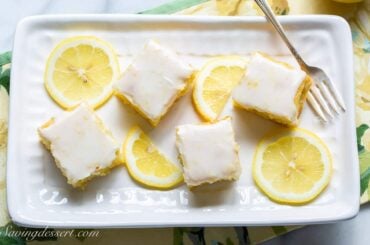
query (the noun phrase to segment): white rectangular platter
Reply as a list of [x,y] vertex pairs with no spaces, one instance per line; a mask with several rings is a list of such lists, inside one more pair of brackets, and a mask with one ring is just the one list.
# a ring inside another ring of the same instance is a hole
[[[213,186],[197,192],[190,192],[185,185],[168,191],[146,189],[134,182],[122,166],[116,168],[108,176],[94,179],[84,191],[75,190],[68,185],[49,154],[40,143],[36,130],[43,122],[63,111],[51,99],[44,88],[43,77],[47,57],[55,45],[64,38],[79,35],[94,35],[111,43],[119,55],[121,71],[125,69],[134,55],[141,49],[146,41],[153,39],[174,50],[198,70],[208,57],[231,54],[247,56],[256,51],[261,51],[278,57],[289,62],[294,62],[289,52],[263,17],[206,17],[111,15],[69,15],[63,16],[39,16],[27,18],[19,23],[15,37],[11,79],[10,112],[7,179],[8,206],[12,220],[18,224],[26,226],[75,227],[123,227],[269,225],[323,223],[351,218],[357,214],[359,207],[359,176],[354,117],[354,91],[352,45],[349,26],[342,18],[330,16],[289,16],[280,18],[290,38],[307,62],[324,69],[342,94],[348,110],[327,124],[321,123],[307,105],[304,109],[299,126],[317,133],[329,147],[333,155],[334,171],[329,187],[314,202],[301,206],[282,205],[272,202],[256,188],[251,175],[251,163],[256,144],[267,131],[281,126],[239,109],[233,109],[230,102],[222,114],[232,116],[236,139],[240,146],[240,158],[243,170],[238,182],[225,186]],[[187,123],[197,123],[201,121],[192,106],[190,92],[176,103],[157,128],[153,128],[133,110],[114,97],[96,111],[118,140],[122,141],[131,126],[138,124],[151,136],[160,149],[174,161],[178,161],[175,146],[175,126]]]

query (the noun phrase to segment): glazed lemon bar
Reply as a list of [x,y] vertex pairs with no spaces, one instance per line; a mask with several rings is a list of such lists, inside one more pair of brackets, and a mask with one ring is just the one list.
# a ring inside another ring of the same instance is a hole
[[118,164],[118,158],[119,146],[110,133],[104,126],[101,120],[87,104],[82,104],[70,112],[66,112],[60,117],[51,119],[39,128],[38,130],[42,143],[51,153],[55,160],[56,165],[67,179],[68,183],[74,187],[83,189],[88,181],[96,176],[102,176],[108,174],[111,168]]
[[239,147],[235,140],[230,118],[228,118],[212,124],[194,125],[184,125],[178,126],[176,131],[177,135],[176,143],[183,166],[184,174],[184,179],[186,183],[190,188],[206,183],[212,183],[223,180],[236,180],[239,178],[241,170],[238,154]]
[[305,101],[312,82],[309,76],[303,71],[293,67],[286,63],[281,62],[261,53],[255,53],[250,60],[244,77],[240,83],[233,92],[233,100],[236,105],[245,109],[256,113],[266,118],[288,126],[296,126]]
[[182,95],[190,83],[192,75],[192,69],[189,65],[181,61],[176,53],[163,47],[151,39],[145,46],[143,50],[136,56],[124,73],[122,78],[116,82],[115,86],[116,95],[124,101],[130,104],[143,116],[149,120],[152,125],[156,126],[178,97]]

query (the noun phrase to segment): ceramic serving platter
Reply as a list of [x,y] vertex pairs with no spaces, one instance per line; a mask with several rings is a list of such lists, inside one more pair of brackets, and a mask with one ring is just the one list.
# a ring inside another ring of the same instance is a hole
[[[274,203],[259,191],[253,181],[251,173],[251,162],[257,143],[265,133],[281,126],[239,109],[234,109],[229,102],[222,114],[232,116],[237,141],[240,146],[242,173],[239,180],[227,185],[213,185],[195,192],[190,192],[185,185],[166,191],[147,189],[135,183],[122,166],[116,168],[108,176],[94,179],[83,192],[71,188],[55,165],[49,153],[40,143],[36,129],[51,116],[57,115],[63,111],[48,95],[43,85],[43,76],[47,58],[55,45],[64,38],[80,35],[91,35],[99,37],[111,43],[118,53],[122,72],[148,39],[153,39],[177,52],[183,60],[188,62],[198,70],[208,57],[231,54],[248,57],[253,51],[261,51],[296,65],[285,46],[263,17],[195,17],[173,16],[103,15],[64,15],[60,16],[38,16],[26,18],[19,23],[16,33],[12,63],[7,178],[8,207],[13,221],[24,226],[77,227],[152,227],[177,226],[273,225],[302,224],[331,222],[350,218],[357,214],[359,207],[359,175],[354,118],[354,90],[352,44],[349,26],[342,18],[330,16],[289,16],[279,18],[285,27],[291,40],[307,62],[323,68],[330,77],[343,96],[348,110],[327,124],[322,124],[309,107],[304,107],[300,127],[310,130],[319,135],[328,146],[333,155],[334,171],[329,187],[314,201],[302,206],[293,206]],[[175,127],[182,124],[202,122],[191,104],[191,92],[177,102],[157,127],[153,128],[131,108],[114,97],[96,111],[119,141],[123,141],[129,128],[134,125],[139,125],[150,135],[161,150],[173,161],[178,162],[175,144]]]

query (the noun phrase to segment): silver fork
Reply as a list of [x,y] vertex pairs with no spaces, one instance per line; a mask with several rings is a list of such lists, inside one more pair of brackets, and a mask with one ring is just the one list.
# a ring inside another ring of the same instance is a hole
[[326,122],[328,121],[326,115],[332,118],[334,117],[332,111],[338,114],[340,113],[339,107],[345,112],[345,106],[343,100],[341,96],[328,77],[323,70],[317,67],[307,65],[297,51],[293,46],[288,39],[282,26],[277,20],[273,12],[268,4],[265,0],[255,0],[256,3],[264,13],[268,20],[272,24],[283,40],[291,52],[302,69],[313,79],[313,83],[307,97],[308,101],[312,108],[323,121]]

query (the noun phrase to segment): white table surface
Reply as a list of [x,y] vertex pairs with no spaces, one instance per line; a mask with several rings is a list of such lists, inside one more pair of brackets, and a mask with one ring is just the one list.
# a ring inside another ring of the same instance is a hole
[[[49,14],[96,13],[134,13],[154,7],[170,0],[0,0],[0,53],[11,50],[12,46],[15,29],[17,22],[24,17],[32,15]],[[353,245],[369,244],[370,238],[370,205],[367,204],[362,206],[359,214],[356,218],[346,221],[333,224],[319,225],[312,225],[289,233],[264,243],[267,245],[284,244],[297,244],[302,245],[309,244],[320,245],[318,244]]]

